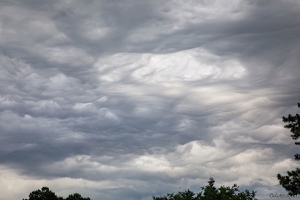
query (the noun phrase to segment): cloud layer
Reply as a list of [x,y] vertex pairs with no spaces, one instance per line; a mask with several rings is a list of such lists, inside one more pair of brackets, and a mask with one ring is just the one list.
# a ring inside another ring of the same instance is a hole
[[188,188],[198,191],[200,186],[204,186],[209,177],[214,177],[217,184],[229,185],[236,183],[243,188],[257,190],[259,199],[269,199],[269,193],[284,192],[278,185],[275,175],[298,166],[292,159],[296,151],[288,131],[283,129],[282,116],[297,113],[296,104],[300,98],[299,78],[300,74],[299,60],[300,48],[300,4],[297,0],[232,1],[228,2],[216,1],[134,1],[128,0],[120,2],[102,1],[55,1],[43,2],[33,1],[2,1],[0,8],[0,161],[0,185],[4,192],[0,199],[23,199],[33,190],[47,186],[61,196],[76,192],[95,199],[149,199],[153,196]]

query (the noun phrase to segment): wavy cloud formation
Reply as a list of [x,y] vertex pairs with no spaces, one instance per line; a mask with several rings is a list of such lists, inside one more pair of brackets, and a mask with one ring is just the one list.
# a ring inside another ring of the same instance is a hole
[[292,160],[295,148],[287,130],[283,130],[282,115],[295,114],[296,104],[300,98],[299,78],[300,74],[299,60],[300,46],[300,4],[297,0],[232,1],[228,2],[216,1],[130,1],[115,2],[107,1],[54,1],[44,2],[32,0],[28,1],[2,1],[0,8],[0,164],[0,185],[3,192],[0,199],[23,199],[33,190],[46,186],[63,196],[76,192],[94,199],[148,199],[152,196],[187,188],[197,191],[212,176],[218,184],[230,185],[236,183],[243,188],[257,190],[259,199],[269,199],[269,193],[284,192],[278,184],[275,175],[296,167],[297,163]]

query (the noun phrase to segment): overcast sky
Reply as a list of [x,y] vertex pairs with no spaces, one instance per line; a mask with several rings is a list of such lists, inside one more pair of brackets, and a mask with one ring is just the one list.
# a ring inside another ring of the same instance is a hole
[[196,192],[205,185],[210,177],[214,178],[217,186],[238,184],[243,189],[256,190],[258,199],[269,199],[269,193],[286,193],[278,184],[276,175],[300,166],[293,158],[297,150],[288,130],[283,128],[282,116],[299,112],[296,104],[300,101],[300,0],[201,0],[195,1],[161,0],[79,1],[1,0],[0,5],[0,176],[1,200],[19,200],[27,197],[31,191],[47,186],[59,195],[66,197],[70,193],[78,192],[95,200],[150,200],[153,195],[160,195],[189,188]]

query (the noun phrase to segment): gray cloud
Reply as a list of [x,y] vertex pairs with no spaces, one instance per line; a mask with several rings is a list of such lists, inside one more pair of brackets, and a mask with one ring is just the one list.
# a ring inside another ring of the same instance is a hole
[[[237,182],[243,188],[250,188],[258,191],[259,199],[269,199],[269,193],[281,190],[275,176],[297,166],[292,159],[297,150],[289,136],[288,130],[283,129],[282,116],[296,112],[296,104],[299,100],[299,19],[299,3],[293,0],[283,1],[233,1],[229,3],[218,1],[188,1],[184,3],[176,1],[167,2],[163,1],[127,1],[117,2],[103,1],[73,2],[61,1],[46,2],[34,1],[2,1],[0,11],[0,119],[0,166],[1,174],[0,185],[5,190],[3,199],[24,198],[31,191],[46,185],[61,195],[78,192],[96,199],[151,199],[151,195],[158,195],[187,188],[198,190],[212,175],[219,184],[230,185]],[[9,186],[17,184],[19,190],[12,192]]]

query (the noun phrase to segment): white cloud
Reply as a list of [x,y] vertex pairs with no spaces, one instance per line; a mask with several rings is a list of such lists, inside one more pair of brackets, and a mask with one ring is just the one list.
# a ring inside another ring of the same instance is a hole
[[[295,113],[296,104],[299,100],[299,28],[299,3],[295,1],[273,1],[269,5],[259,1],[188,1],[184,2],[176,1],[124,1],[120,2],[94,1],[87,3],[81,1],[35,2],[11,1],[0,2],[0,131],[0,160],[1,168],[0,185],[4,190],[5,199],[25,198],[32,190],[48,186],[59,194],[66,196],[72,192],[79,192],[94,199],[151,199],[151,195],[162,194],[190,187],[203,186],[211,175],[220,184],[237,184],[260,191],[259,197],[266,198],[265,193],[278,188],[276,174],[296,167],[296,162],[291,159],[297,150],[294,146],[287,130],[283,128],[281,117],[290,113]],[[19,190],[15,194],[12,189],[16,184]]]

